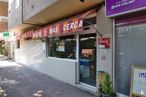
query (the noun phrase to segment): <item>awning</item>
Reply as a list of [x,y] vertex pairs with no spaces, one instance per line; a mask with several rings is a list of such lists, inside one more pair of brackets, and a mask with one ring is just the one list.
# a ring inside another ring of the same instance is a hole
[[86,16],[92,13],[95,13],[97,9],[93,9],[91,10],[86,12],[73,17],[68,18],[68,19],[61,21],[51,25],[46,26],[42,28],[35,30],[34,29],[27,32],[25,32],[20,35],[15,38],[17,39],[21,39],[34,38],[32,39],[42,38],[55,36],[64,35],[70,33],[78,32],[83,31],[83,21]]

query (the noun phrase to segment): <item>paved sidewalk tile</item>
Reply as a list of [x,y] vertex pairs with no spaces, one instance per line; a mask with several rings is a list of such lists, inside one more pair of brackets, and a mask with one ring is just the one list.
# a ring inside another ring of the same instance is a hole
[[77,88],[77,87],[72,86],[63,82],[57,80],[44,74],[38,72],[28,68],[24,66],[19,65],[14,62],[2,61],[0,61],[0,86],[5,90],[7,95],[6,97],[94,97],[94,95],[90,94],[90,93]]

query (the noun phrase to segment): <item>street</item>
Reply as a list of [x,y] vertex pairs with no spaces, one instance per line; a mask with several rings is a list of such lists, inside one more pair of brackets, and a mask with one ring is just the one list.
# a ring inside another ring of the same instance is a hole
[[18,64],[10,60],[1,60],[0,63],[0,85],[3,90],[5,90],[6,96],[7,97],[93,97],[95,96],[91,94],[78,88],[65,83],[52,78],[46,75],[40,73],[29,68]]

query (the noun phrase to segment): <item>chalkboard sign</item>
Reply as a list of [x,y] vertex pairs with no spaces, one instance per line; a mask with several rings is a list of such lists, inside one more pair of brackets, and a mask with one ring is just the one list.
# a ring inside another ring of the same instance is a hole
[[146,97],[146,67],[134,66],[133,64],[131,74],[131,86],[130,93],[130,97]]

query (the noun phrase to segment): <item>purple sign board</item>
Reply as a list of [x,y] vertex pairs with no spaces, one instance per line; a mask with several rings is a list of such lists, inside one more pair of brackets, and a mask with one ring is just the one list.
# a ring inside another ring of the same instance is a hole
[[123,14],[139,10],[146,9],[146,0],[106,0],[106,16],[110,17],[115,16],[122,14]]

